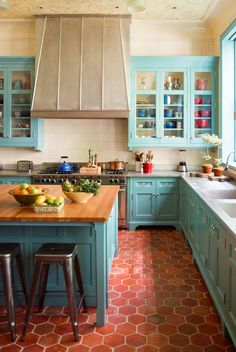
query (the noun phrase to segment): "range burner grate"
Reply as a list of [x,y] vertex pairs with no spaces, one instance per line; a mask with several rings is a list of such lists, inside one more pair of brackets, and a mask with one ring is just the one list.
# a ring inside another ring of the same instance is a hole
[[125,170],[114,170],[108,169],[110,170],[106,170],[106,174],[109,175],[124,175],[126,173]]
[[61,174],[72,174],[78,170],[78,168],[74,166],[73,167],[70,171],[64,171],[63,173],[61,170],[60,172],[58,167],[48,167],[39,171],[38,174],[56,174],[54,175]]

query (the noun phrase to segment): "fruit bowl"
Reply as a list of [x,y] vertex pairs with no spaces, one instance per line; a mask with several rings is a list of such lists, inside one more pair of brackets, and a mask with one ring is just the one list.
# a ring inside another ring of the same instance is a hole
[[16,189],[13,189],[8,192],[8,193],[12,195],[15,199],[18,202],[22,205],[32,205],[34,204],[36,200],[39,195],[42,195],[48,192],[48,189],[43,189],[40,193],[36,194],[16,194]]
[[86,203],[90,198],[94,196],[93,193],[81,192],[71,192],[63,191],[63,192],[67,198],[71,200],[72,202],[77,203]]

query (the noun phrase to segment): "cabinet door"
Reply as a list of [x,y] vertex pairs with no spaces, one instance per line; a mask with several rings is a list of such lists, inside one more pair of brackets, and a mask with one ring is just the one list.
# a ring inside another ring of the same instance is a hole
[[216,264],[216,292],[221,308],[224,312],[225,309],[226,297],[226,277],[225,273],[226,263],[226,233],[223,229],[217,222],[215,218],[214,219],[215,227],[217,230],[215,229],[216,233],[216,251],[215,256]]
[[227,274],[226,272],[227,278],[227,294],[228,292],[227,301],[227,308],[228,314],[227,325],[229,329],[231,334],[234,338],[234,342],[235,344],[236,336],[236,301],[235,297],[236,287],[236,239],[230,234],[228,234],[229,240],[227,244],[226,259],[227,257]]
[[157,220],[168,219],[174,219],[178,218],[178,180],[176,179],[170,179],[166,178],[168,179],[157,179],[157,192],[155,197],[156,199],[156,216]]
[[29,57],[30,58],[1,58],[0,61],[0,146],[12,147],[33,147],[39,150],[42,148],[43,135],[42,126],[42,120],[36,119],[31,120],[30,115],[34,76],[34,59]]
[[156,187],[156,183],[155,179],[151,178],[147,178],[143,179],[133,179],[132,188],[132,218],[141,220],[155,220],[155,207]]
[[206,69],[193,69],[191,75],[191,85],[192,89],[191,102],[191,143],[202,143],[202,135],[206,133],[211,134],[215,132],[216,100],[216,73],[214,70]]
[[173,144],[182,142],[187,143],[187,115],[186,111],[187,97],[186,93],[187,89],[187,79],[186,70],[180,69],[177,70],[169,69],[161,72],[161,112],[160,116],[161,120],[160,125],[160,139],[161,143],[166,144]]
[[0,138],[8,137],[7,136],[6,124],[7,108],[7,88],[6,90],[7,84],[7,71],[2,69],[0,69]]
[[131,118],[132,124],[131,139],[138,145],[145,145],[145,143],[151,144],[155,144],[159,137],[158,132],[158,127],[160,123],[159,112],[159,105],[158,96],[160,88],[158,83],[159,75],[158,71],[156,70],[144,68],[136,69],[132,74],[131,85],[132,89],[131,106]]

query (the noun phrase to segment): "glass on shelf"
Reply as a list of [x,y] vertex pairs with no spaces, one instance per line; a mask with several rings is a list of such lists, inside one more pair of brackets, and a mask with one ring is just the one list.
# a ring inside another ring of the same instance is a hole
[[164,85],[163,89],[166,90],[183,90],[184,88],[184,73],[182,72],[164,72]]
[[211,90],[212,88],[212,73],[210,72],[195,72],[195,76],[194,80],[195,84],[195,90]]
[[136,89],[139,90],[156,90],[156,72],[144,72],[140,71],[136,73]]
[[27,90],[31,89],[31,72],[29,71],[13,71],[12,74],[12,89],[15,90]]

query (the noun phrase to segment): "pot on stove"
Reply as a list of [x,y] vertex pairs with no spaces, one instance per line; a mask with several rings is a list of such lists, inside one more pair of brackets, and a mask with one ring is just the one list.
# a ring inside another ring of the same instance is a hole
[[109,162],[110,166],[110,169],[113,170],[122,170],[124,169],[124,165],[125,165],[124,161],[120,161],[117,159],[113,160],[115,161],[111,161]]
[[71,172],[73,168],[74,167],[65,160],[68,159],[68,156],[61,156],[61,161],[62,161],[60,165],[59,166],[59,172],[63,172],[61,173],[67,172]]

